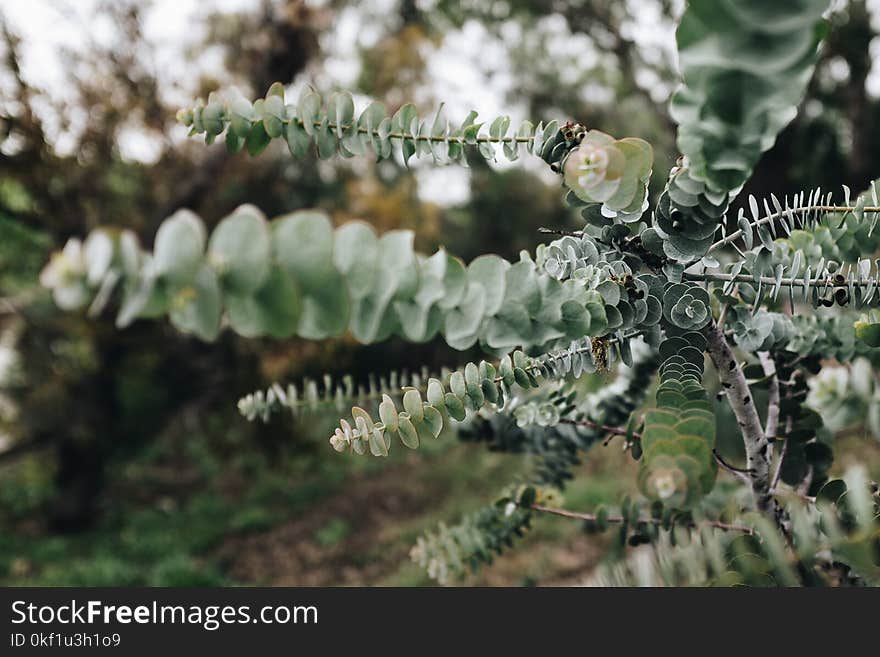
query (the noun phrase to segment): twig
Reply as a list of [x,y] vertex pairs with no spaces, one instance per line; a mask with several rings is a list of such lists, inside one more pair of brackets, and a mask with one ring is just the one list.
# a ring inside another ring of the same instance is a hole
[[803,286],[805,283],[810,286],[816,286],[822,284],[831,289],[845,289],[851,284],[857,287],[875,286],[877,282],[873,277],[866,280],[848,280],[842,283],[836,283],[833,276],[817,277],[806,280],[802,278],[785,278],[777,279],[771,276],[755,277],[749,274],[739,274],[735,275],[722,273],[698,272],[684,272],[682,276],[684,280],[699,282],[710,281],[727,282],[736,281],[756,284],[760,282],[765,285],[777,285],[789,287],[796,286]]
[[[553,515],[579,520],[596,522],[597,518],[596,514],[577,512],[554,508],[533,504],[529,508],[536,511]],[[701,526],[705,526],[720,529],[726,531],[736,531],[751,535],[754,533],[753,528],[743,525],[725,523],[720,521],[707,521],[699,523],[690,522],[681,525],[692,528],[697,528]],[[642,523],[658,525],[663,524],[663,520],[658,518],[648,517],[640,517],[636,523]],[[628,520],[620,516],[609,516],[605,519],[607,523],[620,524]]]
[[537,232],[544,234],[550,234],[563,236],[582,237],[584,233],[581,231],[573,231],[558,229],[553,229],[545,227],[539,227]]
[[717,464],[723,469],[736,477],[747,485],[751,485],[750,472],[745,469],[736,468],[725,461],[716,450],[713,449],[713,456]]
[[808,465],[807,474],[801,483],[797,486],[796,490],[799,495],[803,497],[806,497],[812,483],[813,478],[814,474],[814,468],[812,464]]
[[729,304],[725,303],[722,307],[717,322],[719,326],[723,326],[724,321],[729,308]]
[[[771,492],[775,492],[781,477],[781,472],[784,461],[786,457],[789,445],[789,439],[786,437],[783,443],[773,475],[771,479],[770,488]],[[788,415],[786,419],[785,432],[786,436],[791,432],[793,424],[793,419],[791,415]],[[790,399],[794,396],[789,393],[786,398]]]
[[732,465],[727,462],[717,451],[718,450],[713,449],[713,455],[717,463],[727,470],[734,473],[748,475],[751,473],[751,470],[745,468],[739,468]]
[[[388,132],[385,138],[390,139],[416,141],[425,141],[441,143],[456,143],[461,145],[486,143],[531,144],[534,140],[536,135],[526,136],[513,135],[498,137],[483,134],[475,137],[470,141],[462,135],[441,134],[437,135],[426,135],[403,131]],[[325,126],[332,132],[337,132],[337,128],[348,136],[354,125],[345,123],[329,122]],[[375,128],[371,129],[365,126],[357,126],[356,132],[360,134],[367,134],[378,137],[381,133]],[[295,117],[288,119],[279,119],[284,127],[293,121],[305,129],[305,124],[300,118]],[[315,129],[323,129],[324,125],[323,121],[315,121],[311,123]]]
[[765,435],[768,441],[771,445],[769,457],[772,456],[772,443],[778,432],[778,424],[780,412],[780,390],[775,363],[771,355],[767,352],[761,351],[758,355],[763,370],[765,374],[769,379],[767,410],[765,429]]
[[772,479],[771,478],[770,491],[774,493],[781,477],[781,472],[784,460],[786,458],[789,442],[786,438],[783,443]]
[[629,436],[635,440],[641,440],[641,434],[637,432],[630,433],[624,428],[605,425],[588,420],[576,420],[565,418],[560,418],[559,423],[577,426],[582,426],[599,429],[606,433],[623,436]]

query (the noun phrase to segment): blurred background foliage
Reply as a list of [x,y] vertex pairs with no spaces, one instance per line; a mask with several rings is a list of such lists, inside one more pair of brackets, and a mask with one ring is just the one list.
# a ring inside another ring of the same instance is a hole
[[[121,332],[108,320],[58,313],[35,282],[49,251],[102,222],[130,227],[149,245],[160,219],[185,206],[214,223],[241,203],[253,202],[270,216],[305,207],[322,207],[338,222],[361,217],[380,229],[413,228],[421,251],[443,246],[466,259],[491,251],[509,258],[538,244],[537,227],[578,226],[561,202],[559,186],[535,166],[491,166],[475,159],[470,169],[452,174],[357,159],[339,164],[289,158],[274,145],[257,160],[227,155],[224,148],[185,141],[173,118],[179,104],[234,84],[248,96],[263,94],[273,80],[328,91],[341,84],[384,101],[391,112],[412,98],[423,111],[444,100],[457,111],[476,105],[484,115],[508,107],[515,118],[571,118],[614,134],[638,136],[652,142],[656,155],[654,195],[677,155],[666,101],[676,80],[672,33],[680,3],[661,0],[506,0],[382,0],[378,2],[254,0],[236,11],[222,11],[212,2],[199,2],[197,37],[182,45],[176,81],[155,66],[156,48],[143,27],[158,2],[122,0],[93,3],[92,15],[112,25],[111,35],[62,52],[64,89],[43,88],[26,77],[22,63],[27,47],[17,23],[0,8],[0,569],[2,584],[134,585],[297,584],[428,584],[427,576],[406,558],[414,539],[424,529],[472,510],[528,466],[522,459],[447,440],[414,454],[399,450],[387,461],[338,457],[329,451],[323,431],[307,432],[284,416],[264,425],[247,423],[235,413],[235,399],[272,381],[350,372],[361,382],[371,373],[416,365],[453,366],[468,358],[439,344],[360,346],[345,338],[327,342],[244,340],[229,333],[210,346],[180,335],[165,323],[141,321]],[[880,102],[869,85],[880,25],[864,1],[852,1],[839,13],[801,112],[762,161],[746,191],[759,196],[842,184],[861,190],[878,172]],[[605,545],[575,524],[541,519],[523,546],[468,582],[503,584],[569,583],[592,572]],[[633,465],[614,445],[594,450],[565,494],[569,508],[589,508],[626,492]],[[863,418],[855,417],[838,438],[847,449],[834,470],[856,460],[869,463],[874,478],[880,478],[880,443],[864,436]],[[128,157],[119,146],[133,135],[149,146],[150,157]],[[484,87],[496,95],[497,108],[479,107],[473,96]]]

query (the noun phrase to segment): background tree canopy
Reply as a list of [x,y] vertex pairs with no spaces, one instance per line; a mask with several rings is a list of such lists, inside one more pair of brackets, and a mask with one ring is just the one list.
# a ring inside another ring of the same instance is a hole
[[[174,115],[192,99],[235,86],[245,98],[261,98],[276,80],[298,92],[310,86],[326,98],[341,87],[383,102],[390,117],[411,100],[424,117],[443,100],[451,117],[461,122],[472,105],[488,117],[510,112],[514,128],[526,117],[567,117],[610,134],[641,138],[654,148],[648,199],[654,208],[679,154],[675,126],[689,99],[668,106],[677,81],[674,29],[683,7],[677,2],[409,1],[368,3],[267,0],[237,3],[234,12],[212,2],[199,2],[170,40],[157,38],[156,20],[175,15],[174,3],[120,1],[77,7],[38,2],[50,23],[77,25],[78,42],[59,51],[51,84],[33,74],[40,31],[21,4],[0,11],[0,567],[4,584],[130,585],[269,584],[425,584],[434,580],[406,555],[418,537],[449,517],[506,535],[517,530],[483,509],[484,500],[526,471],[575,472],[564,494],[571,508],[593,508],[636,492],[638,465],[613,442],[595,448],[582,464],[574,452],[542,461],[527,431],[476,423],[454,440],[423,444],[418,452],[391,449],[389,463],[336,457],[325,445],[342,409],[330,398],[327,413],[270,414],[266,425],[244,422],[231,401],[275,382],[351,376],[352,385],[374,386],[373,375],[404,370],[406,380],[482,358],[479,347],[455,352],[440,338],[413,346],[398,338],[365,347],[347,333],[326,341],[246,339],[226,330],[210,345],[158,321],[139,321],[120,331],[109,314],[61,313],[36,281],[51,252],[100,225],[113,223],[152,245],[162,219],[187,207],[207,221],[208,231],[243,203],[256,203],[269,217],[316,207],[336,226],[361,218],[381,233],[396,229],[414,230],[416,251],[430,254],[443,247],[468,262],[488,251],[515,263],[522,249],[534,251],[540,227],[562,231],[582,228],[578,214],[559,201],[559,181],[537,157],[511,167],[463,150],[468,168],[434,168],[421,162],[321,159],[312,148],[296,159],[275,139],[259,158],[230,155],[221,143],[207,147],[188,139]],[[874,64],[880,13],[872,3],[854,0],[838,6],[796,115],[761,159],[727,216],[748,208],[748,200],[846,184],[857,195],[878,175],[880,71]],[[595,517],[584,525],[537,521],[521,548],[463,581],[494,584],[571,583],[595,576],[601,557],[624,549],[606,535],[594,535]],[[808,392],[835,438],[834,476],[858,462],[880,479],[880,412],[871,368],[857,360],[850,370],[825,369]],[[729,409],[714,402],[720,455],[730,462],[744,457]],[[609,373],[584,380],[582,393],[627,386],[657,367],[637,357],[628,378]],[[773,330],[743,316],[743,332],[760,342]],[[428,532],[415,557],[432,549]],[[300,386],[307,401],[313,384]]]

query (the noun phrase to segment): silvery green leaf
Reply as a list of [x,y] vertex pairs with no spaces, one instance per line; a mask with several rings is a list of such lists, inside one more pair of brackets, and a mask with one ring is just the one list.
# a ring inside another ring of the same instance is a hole
[[253,206],[246,205],[240,207],[220,222],[214,230],[208,244],[208,261],[219,273],[223,287],[234,292],[246,294],[253,292],[261,286],[269,271],[271,251],[270,236],[268,225],[262,213]]
[[205,249],[206,231],[203,223],[198,216],[187,210],[179,210],[160,225],[156,235],[154,251],[154,269],[157,275],[176,284],[182,284],[191,280],[201,266]]
[[306,132],[299,120],[293,118],[287,123],[286,134],[286,141],[291,154],[295,157],[303,157],[308,151],[311,142],[310,133]]
[[308,90],[303,93],[300,99],[297,109],[298,116],[302,124],[304,130],[310,137],[314,134],[321,112],[321,99],[319,95],[312,91]]
[[202,264],[192,280],[174,290],[171,296],[169,318],[173,325],[184,333],[193,333],[203,340],[212,341],[216,338],[220,330],[221,302],[221,294],[218,279],[213,269],[206,264]]
[[353,98],[348,92],[339,92],[332,95],[328,104],[330,121],[335,124],[333,129],[338,139],[342,139],[346,133],[350,131],[354,123],[354,114],[355,110]]

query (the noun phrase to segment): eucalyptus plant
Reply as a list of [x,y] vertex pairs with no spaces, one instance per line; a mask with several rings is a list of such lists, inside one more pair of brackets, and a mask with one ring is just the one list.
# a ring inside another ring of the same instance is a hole
[[[527,530],[537,513],[574,517],[596,532],[614,528],[621,544],[655,543],[651,570],[626,562],[597,576],[598,583],[692,583],[861,584],[880,583],[880,531],[877,488],[858,470],[843,480],[828,477],[833,458],[831,434],[810,402],[809,385],[829,365],[846,368],[855,363],[873,381],[880,342],[880,280],[873,255],[880,245],[878,187],[856,194],[813,191],[762,199],[737,197],[759,159],[795,115],[813,71],[826,27],[827,0],[689,0],[677,31],[680,83],[669,104],[681,155],[652,207],[647,189],[654,164],[651,144],[634,137],[619,138],[574,121],[511,124],[510,118],[448,120],[442,108],[424,117],[409,103],[390,115],[378,101],[358,110],[352,95],[341,91],[325,98],[310,88],[293,102],[279,83],[254,102],[234,92],[212,95],[177,114],[190,133],[257,157],[273,140],[282,140],[296,158],[315,148],[320,159],[370,156],[466,165],[469,155],[493,160],[537,156],[558,176],[566,202],[584,223],[510,262],[490,253],[466,263],[445,251],[419,254],[408,231],[377,232],[361,221],[336,226],[320,211],[302,210],[268,221],[258,208],[245,205],[221,220],[209,235],[201,218],[182,209],[161,223],[150,251],[131,232],[99,227],[54,256],[41,277],[62,309],[97,312],[114,305],[119,329],[140,318],[167,316],[177,329],[210,341],[226,328],[246,337],[323,339],[348,333],[363,344],[398,336],[413,343],[441,338],[454,349],[483,348],[485,359],[440,372],[384,373],[361,385],[351,380],[277,384],[239,400],[239,411],[251,421],[285,408],[296,414],[350,409],[328,441],[334,450],[379,458],[454,431],[461,439],[534,456],[536,468],[481,511],[420,538],[411,555],[442,582],[490,560]],[[638,463],[638,498],[588,512],[563,510],[559,495],[581,453],[608,436],[617,436]],[[717,451],[719,402],[731,409],[744,448],[745,464],[729,464]],[[616,371],[613,383],[589,395],[578,379]]]

